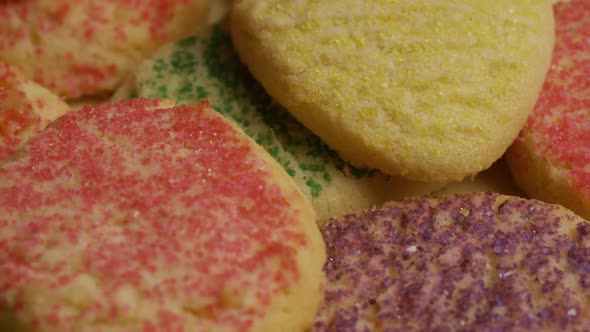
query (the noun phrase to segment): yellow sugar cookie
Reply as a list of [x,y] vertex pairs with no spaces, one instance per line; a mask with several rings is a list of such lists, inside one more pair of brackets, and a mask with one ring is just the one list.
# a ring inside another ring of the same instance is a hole
[[366,166],[415,180],[430,181],[460,180],[487,168],[502,155],[521,129],[536,100],[549,65],[554,39],[551,0],[450,1],[383,1],[326,0],[322,1],[237,0],[232,3],[230,20],[233,42],[242,60],[270,94],[299,120],[355,166]]

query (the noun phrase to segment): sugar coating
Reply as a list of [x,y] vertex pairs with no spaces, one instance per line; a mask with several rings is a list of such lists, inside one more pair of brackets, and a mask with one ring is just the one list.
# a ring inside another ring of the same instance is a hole
[[[139,99],[87,107],[63,116],[25,146],[18,158],[0,167],[0,330],[21,331],[139,331],[288,331],[302,329],[310,325],[320,301],[324,247],[309,204],[287,175],[253,141],[213,111],[206,102],[193,106],[173,106],[173,102]],[[303,308],[291,308],[292,301],[300,302]]]
[[553,41],[553,20],[550,0],[452,1],[399,1],[381,0],[363,1],[347,0],[313,1],[239,0],[232,3],[231,22],[233,41],[241,59],[272,96],[307,127],[354,165],[380,169],[385,173],[425,181],[459,180],[487,168],[502,155],[517,135],[533,107],[549,65]]
[[554,7],[556,22],[556,41],[551,68],[548,74],[542,91],[534,110],[520,136],[508,153],[509,163],[517,181],[530,196],[565,205],[586,218],[590,218],[590,36],[590,2],[577,0],[556,3]]
[[69,111],[69,106],[48,90],[29,80],[15,67],[0,62],[0,163],[6,162],[28,138],[40,133],[49,122]]
[[245,67],[241,66],[228,34],[222,25],[217,25],[210,31],[197,37],[191,37],[167,46],[158,51],[154,58],[141,65],[135,77],[133,87],[125,95],[149,97],[171,98],[180,103],[193,103],[206,98],[214,109],[236,123],[280,164],[312,201],[320,221],[393,199],[399,199],[411,195],[428,194],[444,185],[433,183],[420,183],[387,176],[379,172],[358,169],[344,162],[339,156],[271,99],[261,86],[250,75]]
[[76,1],[58,0],[30,0],[26,1],[3,1],[0,6],[0,60],[5,62],[20,66],[28,77],[66,97],[71,98],[92,95],[103,95],[112,91],[124,76],[144,57],[150,54],[161,44],[193,33],[206,24],[209,8],[219,1],[187,0],[108,0],[102,1],[80,0]]
[[437,199],[429,198],[410,199],[400,203],[391,203],[339,218],[331,219],[322,230],[327,247],[328,259],[324,269],[327,275],[326,303],[320,312],[312,331],[481,331],[587,331],[590,324],[589,306],[590,286],[590,223],[561,206],[510,196],[487,193],[477,193],[468,195],[452,195]]

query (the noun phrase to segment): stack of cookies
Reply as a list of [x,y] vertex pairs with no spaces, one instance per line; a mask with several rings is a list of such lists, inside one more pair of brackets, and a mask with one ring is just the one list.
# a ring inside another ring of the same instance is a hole
[[103,1],[27,0],[0,2],[0,331],[70,332],[193,331],[511,331],[544,330],[587,331],[590,320],[590,178],[590,1],[502,0],[487,1],[225,0]]

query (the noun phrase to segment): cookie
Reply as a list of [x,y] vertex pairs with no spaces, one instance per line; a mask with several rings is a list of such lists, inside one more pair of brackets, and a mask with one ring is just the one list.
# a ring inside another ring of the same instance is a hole
[[298,122],[292,116],[273,101],[240,63],[227,32],[222,26],[216,25],[211,31],[198,37],[191,37],[169,45],[159,50],[154,58],[141,65],[130,90],[124,89],[123,95],[169,98],[181,103],[192,103],[206,98],[218,112],[231,119],[271,154],[293,178],[311,201],[318,215],[318,220],[322,222],[333,216],[340,215],[387,201],[413,195],[428,194],[444,185],[413,182],[388,176],[378,172],[357,169],[344,162],[319,139]]
[[310,327],[322,300],[325,248],[310,204],[290,178],[270,156],[235,126],[213,111],[207,103],[176,106],[170,101],[139,99],[81,108],[58,119],[41,134],[29,141],[18,158],[0,167],[0,331],[300,331]]
[[590,2],[581,0],[568,1],[554,4],[556,23],[556,43],[553,55],[553,63],[546,79],[545,84],[534,110],[521,134],[508,151],[507,160],[516,182],[528,196],[539,199],[564,205],[585,218],[590,218],[590,82],[588,78],[590,74]]
[[94,1],[88,0],[69,1],[65,0],[29,0],[27,1],[1,1],[0,6],[0,44],[0,60],[21,67],[27,76],[63,96],[71,99],[84,96],[109,94],[127,73],[133,69],[137,62],[153,52],[160,45],[193,33],[206,24],[210,9],[225,0],[155,0],[143,1],[121,0]]
[[487,168],[502,155],[519,133],[534,105],[549,66],[554,37],[551,1],[504,0],[500,1],[381,1],[330,0],[326,1],[237,0],[232,2],[231,19],[232,38],[240,58],[271,95],[308,128],[354,165],[379,169],[385,173],[415,180],[440,182],[460,180]]
[[524,195],[515,182],[509,171],[505,158],[502,158],[497,161],[489,168],[479,173],[473,178],[467,178],[462,181],[453,183],[433,193],[433,195],[439,196],[443,196],[451,194],[462,194],[480,192],[492,192],[507,195],[524,197]]
[[486,193],[476,193],[468,195],[452,195],[441,198],[422,198],[387,204],[330,221],[322,231],[327,247],[328,260],[324,268],[328,279],[325,305],[319,313],[312,331],[513,331],[587,331],[590,324],[588,301],[590,294],[590,224],[562,206],[517,197]]
[[27,139],[39,133],[50,122],[69,111],[69,106],[54,94],[43,87],[25,78],[23,74],[15,67],[0,62],[0,163],[4,162],[10,158]]

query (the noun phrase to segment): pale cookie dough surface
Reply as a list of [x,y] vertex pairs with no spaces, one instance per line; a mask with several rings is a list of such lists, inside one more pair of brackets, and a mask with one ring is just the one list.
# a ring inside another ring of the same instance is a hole
[[452,183],[442,189],[432,193],[437,196],[442,196],[452,194],[462,194],[480,192],[489,192],[498,193],[506,195],[519,196],[524,197],[522,190],[516,185],[505,160],[505,158],[501,158],[493,164],[487,169],[479,173],[473,178],[467,178],[462,181]]
[[339,0],[319,1],[237,0],[232,3],[231,18],[232,37],[241,59],[270,94],[299,120],[354,165],[381,169],[386,173],[423,181],[441,181],[460,180],[487,168],[502,155],[518,134],[535,102],[549,65],[554,36],[553,18],[550,0],[450,1],[369,1]]
[[162,48],[153,59],[141,64],[134,81],[118,95],[171,98],[181,103],[193,103],[206,98],[218,112],[231,119],[277,160],[311,200],[321,223],[329,218],[390,200],[397,200],[409,196],[427,194],[441,188],[442,184],[415,182],[385,175],[379,172],[357,169],[344,162],[317,137],[298,122],[287,112],[275,103],[240,63],[234,51],[229,36],[221,26],[216,26],[208,34],[185,39]]
[[24,1],[0,1],[0,61],[20,66],[27,76],[67,98],[109,94],[121,80],[140,60],[149,55],[160,45],[193,33],[208,23],[209,15],[219,16],[217,9],[224,0],[147,0],[143,1],[123,0],[106,0],[102,1],[82,0],[73,1],[61,0],[28,0]]
[[53,123],[40,135],[30,140],[16,159],[0,166],[0,330],[13,332],[86,331],[90,332],[173,331],[197,332],[204,331],[302,331],[310,327],[323,298],[325,250],[311,206],[291,179],[267,153],[235,126],[213,111],[207,103],[176,106],[170,101],[140,99],[87,107],[67,114]]
[[68,105],[50,91],[26,78],[17,68],[0,62],[0,164],[9,159],[27,139],[40,133],[47,124],[70,110]]
[[547,201],[562,204],[586,218],[590,218],[590,2],[585,0],[574,0],[566,2],[560,2],[554,5],[556,21],[556,44],[553,56],[553,62],[539,99],[534,110],[520,136],[508,151],[507,159],[516,181],[529,196]]
[[320,312],[312,332],[397,331],[588,331],[590,324],[590,223],[561,206],[516,197],[482,193],[465,195],[452,195],[441,198],[423,198],[388,204],[330,220],[322,230],[327,247],[328,260],[324,268],[328,279],[325,305]]

